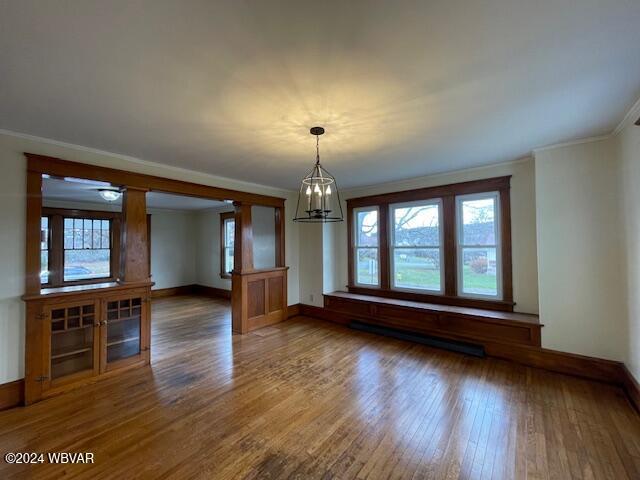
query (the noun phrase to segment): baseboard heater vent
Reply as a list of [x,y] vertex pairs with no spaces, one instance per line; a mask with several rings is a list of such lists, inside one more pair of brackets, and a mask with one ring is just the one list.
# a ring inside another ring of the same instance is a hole
[[398,339],[422,344],[433,347],[452,351],[478,357],[485,357],[484,346],[464,342],[435,337],[427,335],[407,332],[402,330],[381,326],[373,325],[358,321],[352,321],[349,325],[350,328],[362,331],[386,336]]

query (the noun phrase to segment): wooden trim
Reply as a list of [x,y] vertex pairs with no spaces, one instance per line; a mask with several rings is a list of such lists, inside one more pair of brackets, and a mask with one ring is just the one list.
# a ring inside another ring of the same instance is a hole
[[445,297],[456,297],[458,288],[457,275],[457,239],[456,224],[455,220],[456,216],[456,202],[454,196],[448,196],[443,198],[442,204],[443,212],[443,218],[453,218],[454,222],[448,221],[443,223],[443,234],[444,242],[443,249],[445,258],[443,259],[444,263],[444,289]]
[[630,401],[637,411],[640,413],[640,384],[629,370],[627,366],[623,364],[622,381],[623,385],[626,393]]
[[[390,298],[394,298],[505,311],[513,311],[512,260],[510,195],[510,175],[480,180],[358,198],[347,200],[348,258],[348,288],[350,292],[359,293]],[[390,204],[436,199],[442,200],[442,213],[444,280],[444,294],[440,295],[392,289],[389,239],[392,226],[389,217]],[[500,204],[502,299],[498,300],[466,297],[458,295],[458,277],[457,265],[458,261],[456,196],[498,191]],[[354,261],[355,250],[354,233],[354,208],[376,207],[379,213],[379,253],[380,287],[368,287],[356,285]]]
[[221,298],[230,299],[232,294],[231,290],[227,290],[215,287],[207,286],[197,284],[192,286],[192,293],[205,296]]
[[121,230],[120,273],[119,278],[122,283],[132,283],[150,280],[148,251],[146,200],[146,191],[136,188],[127,187],[123,192]]
[[25,256],[26,269],[25,282],[25,295],[37,294],[41,289],[40,272],[41,268],[40,264],[41,252],[40,240],[41,230],[42,192],[42,177],[41,173],[31,170],[27,170],[26,230],[26,240]]
[[348,282],[354,285],[355,281],[355,273],[354,262],[355,250],[354,227],[354,221],[353,208],[349,208],[347,205],[347,230],[348,252],[348,257],[347,261],[348,265]]
[[[221,212],[220,215],[220,278],[231,279],[231,273],[225,271],[225,249],[226,245],[225,226],[225,220],[231,219],[235,217],[235,212]],[[234,233],[235,236],[235,230]]]
[[65,177],[69,176],[107,182],[115,185],[133,187],[149,190],[217,200],[231,200],[274,207],[283,206],[285,198],[256,194],[223,188],[204,185],[166,178],[69,161],[53,157],[29,153],[24,153],[28,160],[28,170],[42,174],[47,174],[59,177]]
[[42,207],[42,216],[54,216],[56,215],[69,218],[107,219],[121,218],[121,213],[117,212],[107,211],[92,210],[72,209],[58,208]]
[[390,260],[389,239],[390,241],[389,208],[378,208],[378,222],[379,226],[378,237],[379,275],[379,284],[381,289],[390,291],[391,287],[390,274],[391,270],[390,265]]
[[212,297],[230,299],[231,297],[231,291],[229,290],[197,284],[191,284],[189,285],[152,290],[151,293],[151,298],[163,298],[180,295],[200,295]]
[[0,411],[3,410],[24,404],[24,379],[20,379],[15,381],[2,384],[0,384]]
[[302,304],[298,303],[297,304],[289,305],[287,311],[287,318],[290,318],[301,315]]
[[509,188],[510,180],[511,176],[503,176],[452,184],[402,191],[364,197],[352,198],[347,200],[348,208],[355,208],[390,204],[432,199],[453,195],[463,195],[493,191],[498,191],[504,188]]
[[185,295],[193,293],[195,285],[186,285],[182,286],[151,290],[151,298],[163,298],[173,296],[181,295]]

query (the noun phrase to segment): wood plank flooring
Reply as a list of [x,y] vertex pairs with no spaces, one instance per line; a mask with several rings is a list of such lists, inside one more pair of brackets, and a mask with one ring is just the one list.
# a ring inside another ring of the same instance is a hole
[[7,465],[0,460],[0,478],[182,479],[271,478],[322,479],[328,478],[499,479],[640,479],[640,419],[618,388],[490,359],[479,359],[355,331],[303,316],[244,336],[231,335],[228,301],[194,296],[184,296],[153,300],[152,367],[117,376],[29,407],[0,412],[0,452],[94,452],[94,465]]

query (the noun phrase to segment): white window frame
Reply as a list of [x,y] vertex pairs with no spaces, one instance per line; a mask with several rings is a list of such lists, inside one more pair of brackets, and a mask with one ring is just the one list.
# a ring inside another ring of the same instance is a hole
[[[353,280],[355,285],[366,288],[379,288],[381,285],[381,274],[380,270],[381,264],[380,237],[381,233],[380,226],[380,209],[376,206],[371,206],[367,207],[353,208],[353,245],[352,245],[354,279]],[[375,284],[358,283],[358,249],[377,249],[377,277]],[[358,241],[359,237],[358,226],[359,228],[358,215],[361,212],[370,212],[375,210],[377,213],[378,230],[377,235],[377,244],[375,247],[371,246],[359,246]]]
[[[456,196],[456,226],[457,260],[457,297],[481,299],[502,300],[503,296],[503,282],[502,247],[500,191],[486,192]],[[496,295],[465,293],[463,290],[463,248],[496,248]],[[466,245],[462,243],[463,239],[463,223],[462,206],[463,202],[473,200],[489,199],[491,197],[494,201],[495,209],[494,213],[495,245]]]
[[[389,259],[390,269],[389,273],[390,287],[392,290],[419,293],[424,294],[443,295],[445,286],[444,269],[445,258],[444,257],[444,240],[443,217],[443,203],[441,198],[430,199],[408,202],[398,203],[389,205],[389,219],[388,223],[389,237]],[[396,278],[395,273],[395,249],[438,249],[440,261],[440,286],[439,290],[423,288],[415,288],[399,287],[395,285]],[[430,206],[435,204],[438,208],[439,247],[427,246],[417,246],[395,247],[395,209],[402,208],[420,206]]]

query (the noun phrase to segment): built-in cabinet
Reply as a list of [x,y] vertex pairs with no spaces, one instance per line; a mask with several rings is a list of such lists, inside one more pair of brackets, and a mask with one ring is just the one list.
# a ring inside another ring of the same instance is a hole
[[150,288],[127,289],[106,287],[76,294],[65,292],[42,295],[28,300],[27,337],[27,360],[25,382],[25,403],[30,403],[106,373],[128,367],[148,364],[150,357]]

